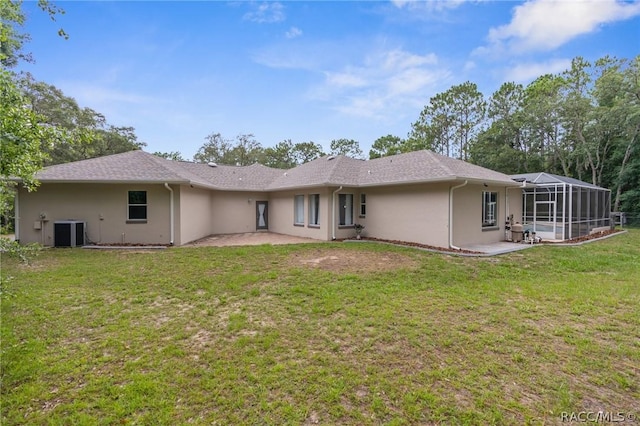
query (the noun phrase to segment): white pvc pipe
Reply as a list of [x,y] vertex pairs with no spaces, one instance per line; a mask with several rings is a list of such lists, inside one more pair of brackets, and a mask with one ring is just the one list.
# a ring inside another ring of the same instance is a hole
[[173,245],[174,243],[174,192],[172,188],[170,187],[168,183],[165,183],[164,185],[166,189],[170,192],[170,244]]
[[468,184],[468,180],[465,180],[464,183],[450,188],[449,195],[449,247],[452,249],[461,250],[461,248],[454,245],[453,242],[453,190],[466,186]]
[[332,193],[332,240],[336,240],[336,236],[335,217],[335,197],[336,193],[337,193],[343,189],[343,186],[340,186],[339,188]]

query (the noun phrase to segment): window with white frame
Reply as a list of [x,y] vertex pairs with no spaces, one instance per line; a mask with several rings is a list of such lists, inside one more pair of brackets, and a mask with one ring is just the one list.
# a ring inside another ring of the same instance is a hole
[[366,217],[366,195],[365,193],[361,193],[360,196],[360,211],[359,216],[362,218]]
[[314,226],[319,226],[319,212],[320,204],[319,202],[320,198],[320,194],[309,194],[309,225]]
[[294,195],[294,225],[304,225],[304,195]]
[[482,198],[483,196],[482,207],[482,227],[497,227],[497,205],[498,193],[496,192],[483,191]]
[[128,213],[127,220],[132,221],[147,221],[147,191],[128,191]]
[[339,226],[348,226],[353,225],[353,194],[339,194],[339,209],[340,207],[339,216]]

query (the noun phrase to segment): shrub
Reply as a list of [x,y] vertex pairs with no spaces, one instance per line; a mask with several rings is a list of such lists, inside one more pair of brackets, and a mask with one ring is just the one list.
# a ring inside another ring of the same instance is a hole
[[42,248],[41,244],[34,243],[26,245],[22,245],[15,241],[8,238],[0,238],[0,256],[5,256],[17,258],[22,262],[26,264],[29,264],[31,260],[37,256]]

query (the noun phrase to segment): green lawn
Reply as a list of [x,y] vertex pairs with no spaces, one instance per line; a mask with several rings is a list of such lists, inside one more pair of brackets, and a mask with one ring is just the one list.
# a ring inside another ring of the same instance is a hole
[[372,243],[338,243],[230,248],[177,248],[159,251],[97,251],[77,249],[47,249],[29,266],[10,258],[2,258],[2,355],[1,424],[365,424],[560,424],[563,412],[598,411],[640,414],[640,231],[635,231],[578,247],[539,246],[522,252],[491,258],[464,258]]

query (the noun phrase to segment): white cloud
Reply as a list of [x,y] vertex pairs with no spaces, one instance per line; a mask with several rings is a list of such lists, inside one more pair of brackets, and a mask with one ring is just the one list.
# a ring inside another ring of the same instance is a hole
[[557,59],[538,63],[522,63],[517,65],[506,72],[505,77],[505,81],[513,81],[517,83],[527,83],[545,74],[554,74],[559,73],[568,69],[571,67],[571,59]]
[[302,35],[303,34],[302,30],[296,27],[291,27],[285,34],[286,38],[291,39],[296,38]]
[[373,54],[363,60],[360,66],[348,66],[339,71],[325,72],[325,81],[310,94],[314,99],[333,103],[335,109],[341,113],[360,117],[389,120],[408,107],[413,110],[422,106],[440,84],[450,76],[449,72],[438,65],[438,59],[435,54],[418,55],[399,49],[394,49]]
[[368,84],[366,79],[361,76],[357,70],[348,69],[341,72],[325,72],[326,80],[326,84],[332,87],[363,87]]
[[251,11],[246,13],[243,18],[250,21],[260,23],[277,23],[285,20],[284,6],[279,2],[264,2],[262,3],[250,3]]
[[454,9],[458,7],[467,0],[430,0],[426,1],[404,0],[392,0],[392,2],[396,7],[401,9],[405,8],[412,11],[421,10],[429,12],[437,11],[441,11],[449,9]]
[[490,29],[488,36],[489,46],[478,49],[475,53],[498,53],[505,50],[509,52],[520,53],[527,51],[545,51],[552,50],[564,44],[577,36],[595,31],[604,24],[626,19],[640,15],[640,2],[626,3],[615,0],[531,0],[514,8],[512,20],[509,24]]
[[129,91],[116,89],[90,84],[71,82],[63,82],[59,85],[64,88],[65,92],[70,93],[78,102],[82,106],[89,106],[94,109],[96,104],[116,103],[139,104],[137,105],[157,102],[157,99],[148,96],[136,94]]

